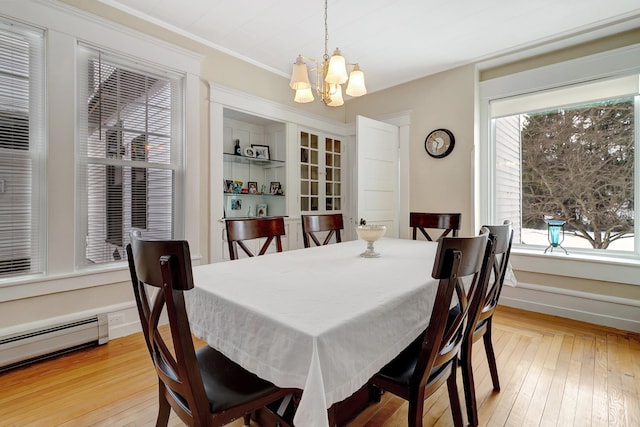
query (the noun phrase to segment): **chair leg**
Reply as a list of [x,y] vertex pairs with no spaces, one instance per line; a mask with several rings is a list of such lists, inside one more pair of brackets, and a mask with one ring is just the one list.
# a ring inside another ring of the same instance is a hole
[[488,362],[494,390],[499,392],[500,388],[497,367],[494,351],[492,343],[492,321],[491,317],[488,321],[486,332],[483,336],[483,340],[487,357]]
[[468,420],[469,425],[473,427],[478,426],[477,403],[475,393],[475,385],[472,367],[472,343],[465,342],[461,354],[461,362],[462,378],[465,397],[465,401]]
[[458,391],[456,379],[457,369],[457,360],[454,358],[452,362],[451,370],[451,374],[447,380],[447,385],[453,419],[455,427],[462,427],[463,425],[462,413]]
[[423,421],[424,399],[425,398],[424,393],[418,392],[418,396],[411,396],[408,400],[409,404],[408,413],[408,427],[423,427]]
[[156,422],[156,427],[167,427],[169,418],[170,415],[171,407],[165,396],[165,385],[159,380],[159,405],[158,414]]
[[250,426],[251,420],[251,413],[250,413],[243,415],[244,425],[246,427]]

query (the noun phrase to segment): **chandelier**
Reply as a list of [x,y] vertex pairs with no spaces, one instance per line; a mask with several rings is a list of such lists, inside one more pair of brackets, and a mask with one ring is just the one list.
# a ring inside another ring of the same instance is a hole
[[[310,71],[315,73],[315,90],[325,105],[335,107],[343,105],[342,85],[348,81],[345,93],[353,97],[361,96],[367,93],[364,80],[364,74],[360,69],[358,64],[347,64],[339,49],[337,47],[330,58],[327,51],[328,40],[327,9],[327,0],[325,0],[324,17],[325,31],[324,52],[323,59],[321,63],[312,58],[301,55],[298,56],[293,66],[290,87],[295,90],[294,101],[300,103],[312,102],[314,97],[305,60],[312,62],[316,65]],[[352,67],[352,71],[347,76],[347,66]]]

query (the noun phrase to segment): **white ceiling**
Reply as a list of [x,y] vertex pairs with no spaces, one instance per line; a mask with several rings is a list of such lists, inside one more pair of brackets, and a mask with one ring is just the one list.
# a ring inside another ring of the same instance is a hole
[[[369,93],[469,63],[488,60],[509,54],[513,58],[526,51],[538,53],[633,28],[640,28],[640,0],[634,0],[398,0],[328,0],[329,55],[338,46],[348,62],[358,62],[365,75]],[[192,38],[281,75],[289,77],[292,64],[299,53],[321,61],[324,50],[324,0],[99,0],[105,3]]]

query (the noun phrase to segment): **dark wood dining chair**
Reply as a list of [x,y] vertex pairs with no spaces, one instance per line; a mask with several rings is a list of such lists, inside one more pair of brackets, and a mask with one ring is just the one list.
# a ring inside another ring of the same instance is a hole
[[[428,241],[438,241],[442,238],[447,236],[450,234],[455,237],[458,236],[458,232],[460,228],[461,220],[461,213],[433,213],[411,212],[410,215],[410,226],[412,229],[412,236],[413,240],[417,240],[417,233],[419,230]],[[427,229],[436,230],[442,230],[437,238],[434,240],[427,230]]]
[[[326,245],[330,242],[332,237],[335,236],[335,243],[341,243],[341,232],[344,228],[342,214],[322,214],[318,215],[301,215],[304,246],[306,248],[311,247],[311,241],[317,246]],[[316,233],[326,232],[328,233],[321,244]]]
[[284,219],[281,217],[269,217],[271,218],[227,219],[225,221],[230,260],[238,259],[238,246],[250,257],[257,256],[243,241],[261,238],[266,239],[261,246],[257,255],[264,255],[267,251],[272,242],[275,242],[277,252],[282,252],[282,247],[281,236],[285,235],[285,230]]
[[485,296],[480,304],[472,309],[461,353],[461,361],[462,375],[469,426],[478,426],[478,418],[475,388],[472,366],[472,344],[482,337],[493,385],[495,392],[500,390],[496,361],[492,341],[492,318],[496,308],[507,272],[513,237],[512,223],[508,220],[502,225],[486,225],[482,227],[489,230],[490,235],[495,239],[495,258],[492,264],[492,271]]
[[[194,288],[189,247],[187,241],[148,241],[141,238],[140,231],[131,232],[131,242],[126,248],[133,287],[145,341],[158,377],[159,393],[159,408],[156,426],[167,426],[171,408],[185,424],[192,426],[221,426],[243,416],[247,426],[252,412],[288,394],[291,390],[281,389],[249,372],[213,348],[205,346],[195,351],[185,305],[184,293]],[[167,314],[169,325],[169,337],[158,329],[162,312]]]
[[[493,257],[493,243],[487,233],[473,237],[445,237],[440,240],[432,273],[432,277],[439,280],[435,301],[427,329],[412,343],[395,358],[377,373],[369,383],[375,387],[392,393],[409,401],[408,420],[408,427],[422,427],[424,400],[446,382],[448,390],[454,426],[463,426],[462,414],[456,381],[456,370],[458,362],[458,354],[462,344],[469,309],[477,298],[481,298],[486,288],[488,275]],[[451,309],[454,296],[457,298],[457,306]],[[469,281],[468,290],[462,280]]]

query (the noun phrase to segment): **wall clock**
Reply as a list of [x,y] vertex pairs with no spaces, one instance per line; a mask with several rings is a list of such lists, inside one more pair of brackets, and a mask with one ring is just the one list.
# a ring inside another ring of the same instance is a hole
[[446,129],[436,129],[428,134],[425,140],[425,150],[431,157],[438,158],[443,158],[450,154],[453,151],[455,143],[455,139],[452,132]]

